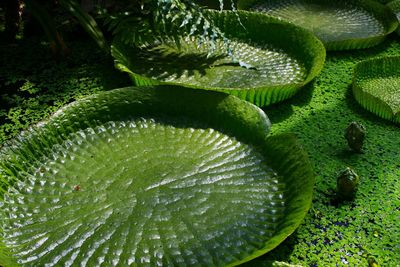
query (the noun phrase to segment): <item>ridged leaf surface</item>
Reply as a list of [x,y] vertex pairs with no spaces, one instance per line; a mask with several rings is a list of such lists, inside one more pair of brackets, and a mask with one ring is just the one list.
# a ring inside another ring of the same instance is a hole
[[255,250],[274,234],[276,222],[282,218],[285,202],[283,195],[284,184],[280,182],[273,170],[263,164],[263,157],[253,148],[219,132],[209,129],[182,128],[147,119],[120,122],[114,122],[75,133],[59,146],[55,147],[50,155],[41,159],[38,165],[18,175],[20,182],[5,195],[3,210],[9,217],[3,221],[5,244],[11,247],[21,263],[49,264],[66,263],[79,263],[89,266],[105,263],[127,266],[133,263],[150,263],[154,265],[169,265],[190,264],[213,265],[232,261]]
[[[192,85],[196,87],[208,86],[218,88],[253,88],[263,86],[272,86],[281,85],[287,83],[301,83],[306,77],[307,71],[302,62],[292,57],[285,51],[269,44],[259,45],[250,41],[245,42],[241,41],[234,41],[230,46],[238,56],[237,61],[233,62],[231,57],[225,53],[223,41],[217,41],[217,53],[211,56],[207,56],[208,48],[203,46],[198,47],[197,38],[184,38],[179,49],[172,41],[170,44],[160,44],[153,47],[124,49],[123,45],[114,43],[114,49],[130,55],[139,63],[135,68],[132,63],[135,73],[161,81]],[[241,67],[239,61],[243,64],[249,65]],[[119,52],[115,51],[115,55]]]
[[220,13],[212,12],[215,23],[231,40],[229,49],[233,52],[233,56],[228,54],[227,44],[223,41],[216,41],[216,50],[210,55],[209,46],[199,45],[199,41],[196,37],[182,38],[180,47],[173,41],[138,47],[133,47],[117,41],[113,43],[112,52],[118,68],[129,73],[133,79],[136,85],[143,85],[165,83],[180,84],[188,87],[222,91],[235,95],[261,106],[268,105],[291,97],[297,90],[315,77],[322,68],[325,57],[325,52],[323,46],[312,34],[300,28],[269,17],[242,11],[237,13],[225,11]]
[[[389,2],[387,5],[392,11],[396,16],[397,19],[400,23],[400,0],[396,0]],[[396,31],[398,35],[399,34],[400,36],[400,26],[399,25]]]
[[385,58],[380,58],[364,61],[357,64],[354,72],[353,93],[357,101],[368,110],[378,115],[383,118],[391,120],[400,123],[400,57],[387,57]]
[[360,48],[370,47],[382,41],[385,35],[393,31],[396,23],[389,9],[383,5],[369,1],[341,1],[313,0],[243,0],[239,1],[239,8],[248,9],[284,19],[308,29],[314,32],[323,42],[328,50],[336,50]]
[[272,249],[294,231],[310,206],[313,186],[313,174],[306,156],[292,136],[266,137],[270,124],[264,113],[251,104],[225,94],[171,87],[119,89],[83,99],[61,110],[46,123],[36,126],[0,150],[0,185],[2,189],[0,198],[1,230],[0,264],[31,266],[126,266],[134,264],[145,266],[211,266],[234,265],[247,261]]

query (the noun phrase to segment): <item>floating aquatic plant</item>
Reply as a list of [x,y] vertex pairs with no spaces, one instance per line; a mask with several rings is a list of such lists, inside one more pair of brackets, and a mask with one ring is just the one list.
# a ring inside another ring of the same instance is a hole
[[[387,4],[388,7],[393,11],[396,16],[398,21],[400,22],[400,0],[394,0],[396,1],[392,1]],[[400,26],[399,26],[396,31],[400,36]]]
[[91,266],[100,264],[126,266],[134,264],[159,265],[235,265],[248,261],[273,249],[297,228],[310,206],[314,182],[313,173],[306,155],[292,135],[280,135],[267,138],[270,122],[264,113],[254,105],[223,93],[189,89],[173,86],[123,88],[97,94],[75,102],[60,110],[48,120],[23,133],[0,150],[0,211],[1,215],[0,264],[4,266],[19,266],[72,265]]
[[217,41],[216,51],[210,55],[208,48],[201,45],[195,37],[184,37],[179,48],[174,41],[157,42],[151,45],[138,47],[127,45],[121,42],[114,42],[112,48],[112,55],[114,56],[117,68],[128,73],[136,85],[144,85],[164,83],[184,85],[188,87],[225,92],[249,101],[259,106],[264,106],[284,100],[292,96],[303,86],[309,82],[321,71],[325,58],[325,51],[321,42],[309,32],[301,28],[274,18],[259,14],[243,11],[231,12],[233,11],[211,12],[214,23],[225,35],[230,41],[231,54],[227,54],[224,40]]
[[384,57],[363,61],[357,64],[354,71],[353,86],[353,93],[356,100],[365,108],[381,117],[395,122],[400,123],[400,56],[394,56],[392,57]]
[[238,0],[238,9],[244,9],[263,13],[284,19],[308,29],[312,31],[322,40],[325,45],[327,50],[338,50],[367,48],[381,43],[387,35],[395,30],[398,24],[396,19],[389,8],[382,4],[374,1],[366,0],[354,1],[340,0],[336,1],[318,0]]

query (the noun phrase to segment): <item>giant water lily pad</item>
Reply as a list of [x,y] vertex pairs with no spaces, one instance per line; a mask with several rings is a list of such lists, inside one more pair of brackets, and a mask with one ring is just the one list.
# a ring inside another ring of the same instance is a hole
[[144,85],[164,83],[178,84],[193,88],[221,91],[238,96],[260,106],[264,106],[284,100],[295,94],[297,90],[312,80],[322,69],[325,57],[325,51],[321,42],[309,32],[301,28],[271,17],[243,11],[235,13],[230,11],[218,12],[210,11],[215,23],[231,40],[230,46],[235,56],[229,56],[225,41],[217,41],[216,50],[209,56],[209,47],[200,45],[195,37],[184,37],[179,48],[174,41],[161,43],[156,43],[140,47],[132,47],[120,42],[114,42],[112,52],[118,68],[129,73],[136,85]]
[[354,71],[353,88],[353,93],[357,101],[365,108],[381,117],[395,122],[400,123],[400,57],[389,57],[379,58],[363,61],[357,64]]
[[[396,1],[392,1],[386,5],[392,10],[392,11],[396,16],[397,19],[400,23],[400,0],[394,0]],[[396,31],[398,35],[399,34],[400,36],[400,26],[399,25]]]
[[297,228],[310,206],[314,181],[309,161],[293,136],[287,135],[266,138],[271,124],[265,114],[254,105],[223,93],[164,86],[165,87],[127,88],[100,93],[78,101],[62,109],[47,121],[32,128],[4,146],[0,151],[0,211],[1,217],[0,266],[99,266],[125,266],[134,265],[147,266],[236,265],[261,255],[275,247]]
[[335,1],[325,0],[239,0],[238,4],[239,8],[260,12],[290,21],[295,24],[311,30],[322,40],[328,50],[338,50],[364,48],[373,46],[383,41],[386,35],[394,31],[398,25],[395,17],[391,12],[389,8],[381,4],[371,0],[339,0]]

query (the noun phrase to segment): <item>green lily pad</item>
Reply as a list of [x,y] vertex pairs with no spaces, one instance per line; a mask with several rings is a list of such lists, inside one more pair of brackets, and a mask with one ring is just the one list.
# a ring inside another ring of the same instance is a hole
[[118,266],[139,265],[148,266],[235,265],[248,261],[273,249],[296,229],[310,207],[314,182],[313,174],[307,157],[292,135],[283,135],[267,138],[270,122],[264,113],[254,105],[223,93],[194,90],[173,86],[126,88],[101,93],[78,101],[62,109],[47,121],[23,133],[0,150],[0,213],[1,217],[0,266],[99,266]]
[[[392,11],[396,16],[398,21],[400,22],[400,0],[394,0],[396,1],[389,2],[387,5]],[[396,31],[398,35],[399,34],[400,36],[400,26],[398,26]]]
[[243,9],[260,12],[287,20],[297,25],[299,25],[312,31],[322,40],[327,50],[340,50],[366,48],[376,45],[383,41],[386,35],[394,31],[398,25],[395,17],[392,13],[389,8],[380,3],[368,0],[339,0],[335,1],[321,0],[239,0],[238,7]]
[[357,101],[365,108],[381,117],[395,122],[400,124],[400,57],[396,56],[397,57],[389,57],[379,58],[363,61],[357,64],[354,71],[353,88],[353,93]]
[[162,83],[183,85],[187,87],[226,92],[251,102],[259,106],[264,106],[284,100],[292,96],[303,86],[309,82],[321,71],[325,58],[325,51],[321,42],[309,32],[301,28],[279,20],[275,18],[243,11],[235,12],[230,11],[216,12],[210,11],[215,23],[231,40],[231,48],[234,54],[233,58],[228,55],[226,45],[223,41],[217,41],[216,48],[213,54],[209,55],[208,46],[199,45],[195,37],[183,38],[179,48],[173,41],[148,45],[140,47],[132,47],[124,43],[115,41],[112,47],[112,55],[114,56],[117,68],[129,73],[136,85],[149,85]]

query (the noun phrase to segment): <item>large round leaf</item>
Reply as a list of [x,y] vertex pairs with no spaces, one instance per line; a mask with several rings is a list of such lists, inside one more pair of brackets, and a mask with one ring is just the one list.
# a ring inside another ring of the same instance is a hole
[[310,206],[314,181],[307,157],[292,136],[288,135],[266,138],[270,124],[264,113],[254,105],[221,93],[173,87],[147,87],[118,89],[92,96],[74,103],[56,113],[49,121],[36,126],[2,148],[0,152],[0,196],[1,230],[0,265],[58,266],[127,266],[133,264],[147,266],[236,265],[261,255],[275,247],[297,228]]
[[333,1],[329,0],[239,0],[238,6],[242,9],[247,9],[260,12],[290,21],[295,24],[311,30],[322,40],[325,45],[327,50],[339,50],[365,48],[373,46],[383,41],[386,35],[394,31],[398,25],[395,17],[392,13],[389,8],[377,2],[366,0],[337,0]]
[[199,46],[197,38],[191,37],[182,39],[180,48],[173,41],[138,47],[132,47],[120,42],[113,42],[112,53],[116,61],[116,67],[129,73],[136,85],[145,85],[163,83],[178,84],[193,88],[221,91],[238,96],[260,106],[264,106],[284,100],[294,95],[297,90],[312,80],[322,69],[325,58],[325,51],[321,42],[308,31],[277,19],[258,14],[243,11],[233,12],[229,11],[219,12],[210,12],[215,24],[231,39],[230,47],[233,51],[234,57],[228,56],[226,45],[223,41],[217,41],[216,51],[209,56],[208,46]]
[[[400,0],[396,0],[394,1],[393,1],[387,4],[387,5],[392,11],[396,16],[398,21],[400,22]],[[396,31],[400,36],[400,26],[399,26]]]
[[384,57],[363,61],[357,64],[354,71],[353,88],[353,93],[357,101],[365,108],[383,118],[400,123],[400,57]]

